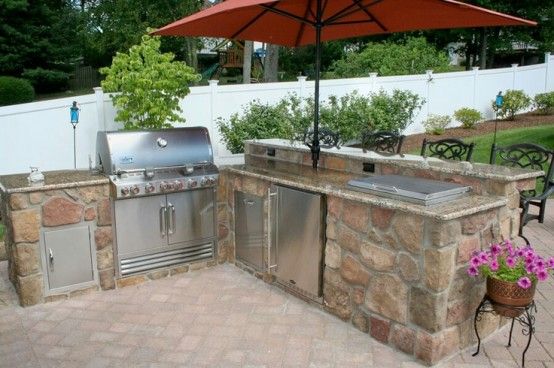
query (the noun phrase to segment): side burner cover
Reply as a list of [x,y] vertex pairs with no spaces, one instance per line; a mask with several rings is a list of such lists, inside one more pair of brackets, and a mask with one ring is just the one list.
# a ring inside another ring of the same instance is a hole
[[408,176],[394,175],[377,175],[357,179],[353,179],[348,182],[348,188],[354,190],[413,203],[427,206],[437,204],[462,197],[470,191],[471,187],[453,183]]

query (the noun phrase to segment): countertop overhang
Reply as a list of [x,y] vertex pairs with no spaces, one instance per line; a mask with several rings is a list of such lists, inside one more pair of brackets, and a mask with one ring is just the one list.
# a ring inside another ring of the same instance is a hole
[[28,178],[29,174],[17,174],[0,176],[0,191],[7,194],[32,192],[53,190],[86,186],[108,184],[109,180],[105,175],[87,170],[62,170],[58,171],[49,171],[43,172],[45,181],[37,183],[29,183]]

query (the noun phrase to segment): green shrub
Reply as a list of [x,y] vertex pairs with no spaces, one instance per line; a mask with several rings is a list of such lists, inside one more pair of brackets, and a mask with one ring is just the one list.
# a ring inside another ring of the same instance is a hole
[[27,69],[22,73],[22,77],[30,81],[30,82],[38,93],[44,93],[65,91],[68,89],[69,75],[65,72],[54,70],[47,70],[40,68],[34,69]]
[[536,95],[534,99],[534,106],[537,112],[537,113],[545,115],[554,113],[554,92],[550,92],[546,93],[541,93]]
[[426,133],[431,134],[440,135],[444,133],[445,129],[451,121],[450,116],[446,115],[429,114],[428,118],[423,122],[423,126],[425,127]]
[[476,123],[483,119],[481,114],[478,110],[470,108],[462,108],[454,111],[454,118],[461,123],[463,128],[469,129],[474,127]]
[[142,129],[157,129],[171,127],[171,122],[184,122],[183,117],[177,113],[182,111],[179,105],[180,99],[184,98],[190,91],[188,84],[200,80],[200,75],[196,74],[194,69],[179,61],[174,61],[174,55],[170,53],[160,53],[160,37],[152,37],[144,34],[141,44],[132,46],[127,53],[117,53],[109,68],[103,68],[99,71],[107,77],[101,84],[106,92],[121,92],[110,96],[118,110],[115,120],[124,123],[125,130]]
[[416,112],[420,109],[425,102],[425,99],[410,91],[406,90],[400,90],[394,89],[391,96],[382,90],[377,93],[371,95],[371,101],[368,114],[370,124],[373,130],[381,130],[397,132],[402,132],[408,125],[412,123]]
[[0,106],[16,104],[30,102],[34,100],[35,95],[34,90],[32,86],[27,80],[6,76],[0,76]]
[[227,148],[233,153],[240,153],[244,152],[243,140],[252,139],[279,138],[289,139],[293,139],[296,135],[310,124],[310,120],[308,116],[302,113],[300,106],[300,99],[295,96],[289,96],[288,98],[284,98],[274,105],[264,104],[257,100],[252,101],[243,107],[243,114],[235,113],[227,120],[220,117],[216,120],[220,132]]
[[504,96],[503,104],[499,110],[496,106],[495,101],[492,102],[492,106],[494,111],[496,111],[498,117],[503,118],[510,120],[514,120],[516,113],[527,108],[531,105],[531,98],[525,94],[523,90],[507,90]]

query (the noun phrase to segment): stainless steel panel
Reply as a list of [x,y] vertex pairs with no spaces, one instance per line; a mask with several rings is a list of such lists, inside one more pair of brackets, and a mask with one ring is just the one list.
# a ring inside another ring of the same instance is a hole
[[215,194],[213,188],[208,188],[169,194],[167,195],[168,217],[168,238],[169,244],[208,238],[215,236],[215,217],[214,205]]
[[263,198],[252,194],[236,191],[235,196],[235,241],[236,257],[259,270],[263,269],[264,265],[263,258],[263,241],[264,233]]
[[48,277],[48,288],[51,289],[61,288],[93,281],[94,277],[90,238],[90,231],[88,226],[79,226],[44,232],[44,248],[46,263],[46,269]]
[[157,195],[159,196],[145,197],[139,199],[119,200],[113,202],[115,207],[115,223],[117,247],[117,251],[119,256],[130,254],[150,249],[155,250],[167,245],[167,239],[165,235],[167,227],[167,216],[165,215],[166,203],[166,195]]
[[377,175],[356,179],[350,180],[347,186],[351,189],[381,196],[392,198],[423,205],[429,205],[436,204],[459,198],[467,193],[472,188],[460,184],[409,176],[395,175]]
[[321,283],[323,239],[323,196],[285,187],[277,186],[277,197],[274,209],[275,248],[276,262],[277,266],[274,273],[279,279],[316,296],[321,296]]
[[103,170],[107,174],[114,174],[119,170],[129,170],[173,166],[205,162],[213,162],[213,155],[208,130],[203,127],[189,127],[183,128],[141,131],[127,131],[97,132],[97,155]]

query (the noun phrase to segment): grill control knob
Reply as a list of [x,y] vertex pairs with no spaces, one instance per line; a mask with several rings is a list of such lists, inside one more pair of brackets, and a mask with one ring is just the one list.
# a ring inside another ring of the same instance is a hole
[[129,195],[130,191],[128,187],[122,187],[121,189],[121,193],[124,197],[125,196]]
[[139,194],[140,190],[140,188],[136,185],[135,185],[130,189],[131,193],[131,194],[135,195]]
[[187,181],[187,185],[189,188],[193,188],[197,187],[198,184],[196,180],[192,179],[190,179]]
[[180,180],[175,180],[173,184],[173,188],[176,190],[180,190],[183,189],[184,185],[183,182],[179,181]]
[[214,177],[210,177],[209,176],[208,181],[210,185],[215,185],[216,183],[216,179]]
[[154,191],[155,190],[155,186],[151,183],[147,183],[145,187],[145,191],[146,193],[150,193]]
[[209,178],[207,177],[203,177],[201,180],[200,184],[201,186],[205,186],[209,185]]
[[163,180],[160,184],[160,189],[163,193],[164,192],[170,189],[170,184],[164,181]]

